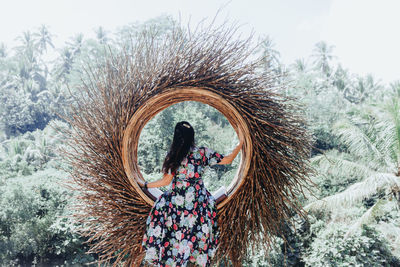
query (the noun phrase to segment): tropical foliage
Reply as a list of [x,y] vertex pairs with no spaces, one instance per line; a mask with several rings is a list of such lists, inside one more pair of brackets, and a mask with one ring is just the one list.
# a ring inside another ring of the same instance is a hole
[[[277,238],[276,246],[255,252],[251,250],[243,266],[394,266],[399,265],[400,249],[400,80],[385,86],[371,74],[364,76],[353,74],[336,61],[334,47],[324,42],[318,42],[309,58],[296,60],[291,66],[285,66],[280,61],[280,55],[269,36],[262,38],[257,54],[265,57],[265,66],[273,66],[275,72],[284,75],[278,82],[286,82],[290,85],[284,94],[297,98],[305,107],[309,128],[314,138],[314,148],[309,154],[316,173],[311,177],[315,185],[308,193],[308,199],[302,200],[308,213],[308,221],[299,219],[296,231],[290,225],[283,225],[286,234]],[[59,115],[67,115],[66,109],[80,93],[74,87],[85,80],[85,65],[101,64],[105,49],[115,50],[126,44],[143,27],[156,27],[160,34],[170,30],[173,20],[167,17],[160,17],[142,24],[125,25],[113,33],[101,27],[96,28],[94,40],[79,33],[72,37],[61,47],[54,47],[53,36],[46,25],[23,33],[18,37],[18,45],[12,48],[0,43],[0,266],[37,265],[81,265],[95,259],[97,255],[86,255],[85,240],[76,233],[74,221],[68,216],[76,198],[74,191],[61,185],[69,180],[61,151],[65,144],[57,128],[70,127]],[[187,120],[196,128],[196,142],[227,154],[238,141],[231,126],[219,112],[209,106],[195,102],[184,102],[172,106],[160,113],[145,126],[140,138],[138,160],[145,177],[150,180],[158,179],[162,161],[171,140],[176,121]],[[240,159],[238,157],[231,166],[218,166],[207,171],[206,184],[211,192],[223,185],[228,186],[233,177]],[[57,56],[49,60],[50,51]]]

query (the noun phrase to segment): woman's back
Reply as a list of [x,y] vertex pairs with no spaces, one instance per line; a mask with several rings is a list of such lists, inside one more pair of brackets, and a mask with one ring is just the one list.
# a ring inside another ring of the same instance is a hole
[[215,200],[205,187],[202,179],[202,175],[206,166],[215,164],[221,161],[224,156],[206,147],[194,147],[182,161],[173,177],[171,190],[167,191],[157,199],[151,211],[147,221],[148,228],[143,240],[143,246],[147,247],[146,259],[155,264],[175,266],[176,265],[185,266],[189,260],[202,266],[208,266],[210,258],[214,255],[218,241],[219,233],[217,226],[217,217],[215,204]]
[[206,147],[194,147],[182,161],[176,173],[177,178],[182,180],[186,180],[200,178],[202,175],[206,166],[213,165],[221,161],[224,156]]

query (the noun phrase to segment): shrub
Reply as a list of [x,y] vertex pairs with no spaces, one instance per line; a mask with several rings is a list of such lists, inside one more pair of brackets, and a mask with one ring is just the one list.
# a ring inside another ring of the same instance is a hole
[[0,186],[0,262],[7,266],[20,264],[25,265],[35,264],[44,265],[48,264],[81,263],[87,262],[93,259],[91,256],[84,255],[85,247],[82,240],[75,231],[74,221],[66,216],[68,212],[67,208],[73,198],[73,193],[56,183],[65,179],[67,174],[63,172],[50,169],[35,173],[34,175],[9,179],[4,185]]
[[249,258],[245,260],[242,264],[246,267],[255,266],[263,267],[272,266],[283,266],[285,262],[285,258],[282,252],[282,246],[284,246],[284,241],[280,238],[276,238],[276,241],[274,245],[267,251],[263,249],[259,250],[255,253],[250,253],[250,249],[249,252]]
[[57,148],[63,145],[64,141],[61,134],[54,129],[53,126],[57,128],[65,128],[69,125],[60,121],[52,121],[52,126],[48,126],[43,130],[37,130],[33,132],[29,132],[14,138],[4,141],[0,147],[0,176],[6,178],[30,175],[36,171],[51,167],[59,167],[61,163],[56,152]]
[[305,253],[303,259],[307,266],[392,266],[399,266],[395,264],[400,264],[400,261],[394,257],[390,251],[386,240],[378,236],[376,230],[368,226],[364,225],[361,230],[346,238],[346,227],[331,225],[331,226],[321,231],[311,244],[309,248]]

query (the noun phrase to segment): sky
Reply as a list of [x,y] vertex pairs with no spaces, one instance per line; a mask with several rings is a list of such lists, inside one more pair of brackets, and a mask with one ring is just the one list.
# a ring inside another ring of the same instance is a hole
[[220,22],[226,20],[239,23],[244,34],[249,34],[252,30],[256,37],[270,36],[275,44],[274,48],[280,52],[282,62],[287,65],[300,58],[309,59],[317,42],[324,41],[333,46],[333,53],[339,62],[352,73],[363,75],[370,73],[384,85],[400,79],[400,37],[399,33],[400,17],[397,13],[400,9],[400,1],[396,0],[232,0],[205,0],[201,1],[187,0],[80,0],[2,0],[2,8],[0,12],[0,42],[4,42],[8,48],[16,44],[15,38],[24,31],[36,29],[44,23],[54,35],[54,43],[58,48],[67,40],[78,33],[82,33],[88,37],[92,37],[94,29],[100,26],[111,32],[124,25],[134,22],[142,22],[163,15],[169,15],[185,24],[189,22],[194,25],[203,19],[211,20],[220,8],[217,18]]

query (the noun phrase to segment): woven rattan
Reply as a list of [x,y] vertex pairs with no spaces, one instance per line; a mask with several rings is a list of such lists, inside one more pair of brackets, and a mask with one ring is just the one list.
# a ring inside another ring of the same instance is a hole
[[88,237],[91,245],[90,252],[99,254],[99,261],[116,264],[134,265],[144,252],[141,245],[147,219],[153,200],[137,186],[136,180],[142,177],[137,164],[137,149],[140,133],[146,123],[160,111],[177,102],[195,100],[213,106],[225,115],[237,133],[245,135],[245,143],[238,172],[228,191],[228,197],[218,204],[218,224],[221,232],[219,246],[214,262],[229,259],[235,266],[239,266],[248,253],[248,247],[253,249],[270,244],[275,236],[280,234],[284,222],[291,223],[294,214],[302,214],[297,199],[300,195],[310,170],[308,163],[310,148],[310,139],[298,105],[283,94],[286,87],[283,77],[275,74],[262,59],[255,59],[251,39],[236,38],[237,27],[201,27],[192,32],[177,26],[167,33],[159,34],[151,30],[144,30],[132,38],[132,43],[127,47],[111,51],[88,66],[71,109],[69,143],[71,148],[67,154],[74,183],[79,191],[79,203],[76,208],[75,217],[81,225],[82,234]]

